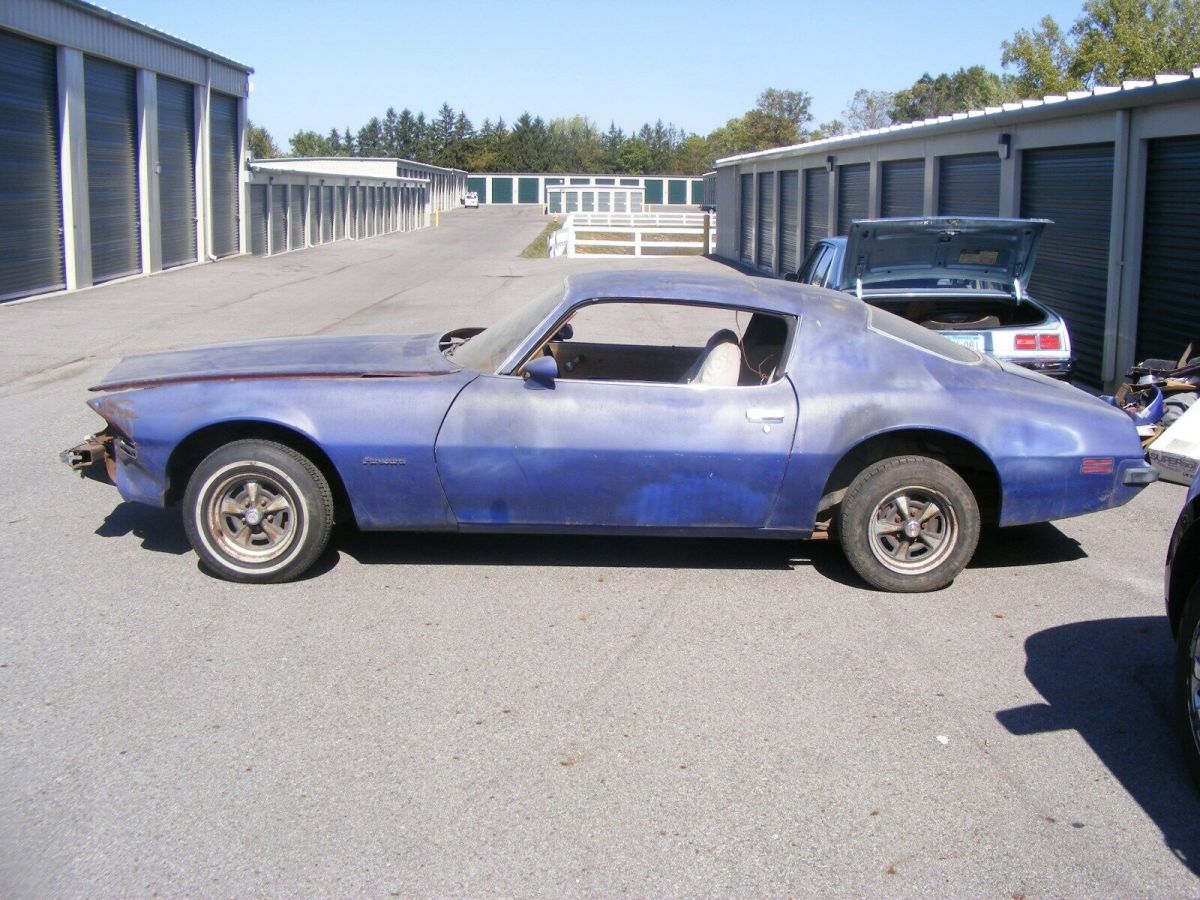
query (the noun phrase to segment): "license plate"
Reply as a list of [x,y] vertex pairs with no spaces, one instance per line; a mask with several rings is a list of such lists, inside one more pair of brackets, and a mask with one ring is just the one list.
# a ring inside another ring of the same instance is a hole
[[984,352],[985,347],[984,336],[979,334],[942,331],[941,335],[947,339],[981,353]]

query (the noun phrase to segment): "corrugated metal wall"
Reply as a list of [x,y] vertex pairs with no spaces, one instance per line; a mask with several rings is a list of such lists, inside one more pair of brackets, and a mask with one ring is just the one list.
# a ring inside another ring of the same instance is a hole
[[239,122],[237,98],[213,92],[210,101],[210,170],[212,254],[218,258],[239,252],[238,218],[239,160]]
[[803,253],[804,257],[812,247],[820,238],[828,236],[829,178],[825,168],[804,169],[804,181],[805,185]]
[[868,218],[869,212],[869,188],[870,166],[867,162],[862,164],[846,165],[838,167],[838,195],[837,199],[838,213],[837,234],[842,235],[848,234],[852,220]]
[[1189,342],[1193,342],[1193,353],[1200,353],[1200,135],[1150,141],[1146,178],[1146,200],[1142,252],[1136,358],[1178,359]]
[[771,271],[773,267],[775,251],[776,222],[775,211],[775,173],[761,173],[758,177],[757,221],[756,228],[757,248],[755,257],[758,269]]
[[92,274],[95,283],[137,273],[141,268],[139,204],[136,74],[133,68],[86,56],[84,66],[88,193],[90,217]]
[[65,288],[60,166],[56,48],[0,31],[0,177],[0,301]]
[[249,199],[250,211],[250,229],[251,253],[255,255],[266,255],[269,251],[268,220],[269,201],[269,185],[262,184],[250,185]]
[[270,185],[271,216],[270,227],[270,250],[272,254],[284,252],[287,248],[287,218],[286,185]]
[[165,268],[197,261],[196,220],[194,87],[165,77],[158,77],[157,83],[158,145],[160,213],[162,252],[162,264]]
[[288,249],[299,249],[305,247],[305,238],[304,231],[306,192],[304,186],[298,185],[288,185],[288,211],[287,215],[288,227]]
[[326,186],[321,188],[321,220],[320,233],[322,242],[331,242],[334,238],[334,226],[336,211],[334,205],[334,188]]
[[1056,224],[1046,227],[1029,288],[1030,294],[1065,316],[1077,362],[1076,375],[1093,384],[1100,384],[1104,341],[1112,188],[1113,146],[1109,144],[1025,151],[1021,162],[1021,217],[1052,219]]
[[885,218],[922,216],[924,207],[924,181],[925,161],[921,159],[886,161],[881,164],[881,216]]
[[742,174],[740,178],[740,231],[739,244],[740,252],[739,259],[744,265],[753,263],[754,205],[754,176],[750,174]]
[[939,215],[980,216],[997,216],[999,212],[1000,163],[997,153],[986,153],[944,157],[939,160],[938,200],[937,207]]
[[786,273],[798,270],[800,260],[798,228],[799,224],[799,173],[795,170],[780,172],[780,270]]

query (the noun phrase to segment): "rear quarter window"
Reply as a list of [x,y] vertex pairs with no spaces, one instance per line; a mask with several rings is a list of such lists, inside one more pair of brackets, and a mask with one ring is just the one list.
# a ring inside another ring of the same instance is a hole
[[975,364],[982,361],[981,355],[969,348],[953,342],[922,326],[873,306],[868,306],[868,326],[872,331],[903,342],[951,361],[967,364]]

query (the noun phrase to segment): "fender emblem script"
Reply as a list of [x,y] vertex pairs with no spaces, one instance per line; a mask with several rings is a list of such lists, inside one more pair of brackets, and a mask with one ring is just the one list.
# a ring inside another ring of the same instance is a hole
[[401,466],[406,465],[406,459],[394,457],[377,457],[369,456],[363,458],[362,463],[365,466]]

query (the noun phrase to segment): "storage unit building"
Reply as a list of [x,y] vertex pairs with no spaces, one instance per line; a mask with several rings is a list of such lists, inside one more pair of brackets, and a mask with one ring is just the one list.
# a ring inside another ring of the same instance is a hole
[[1200,69],[1192,72],[963,113],[718,160],[716,165],[717,255],[754,269],[780,274],[793,271],[818,238],[847,232],[853,219],[907,216],[1024,216],[1051,218],[1055,224],[1047,228],[1029,291],[1066,317],[1081,381],[1112,388],[1137,359],[1178,357],[1190,340],[1200,347]]
[[251,216],[243,216],[243,158],[249,67],[80,0],[6,0],[0,7],[0,301],[85,286],[242,252],[251,239]]
[[[431,179],[397,175],[397,159],[322,158],[253,160],[249,164],[248,202],[251,212],[252,252],[258,255],[272,255],[345,239],[359,239],[427,227],[431,218]],[[455,170],[441,170],[450,184]]]
[[704,178],[621,175],[526,173],[473,173],[465,178],[463,191],[476,192],[481,205],[535,205],[550,204],[550,189],[558,187],[609,187],[640,188],[645,205],[698,206],[703,202]]

